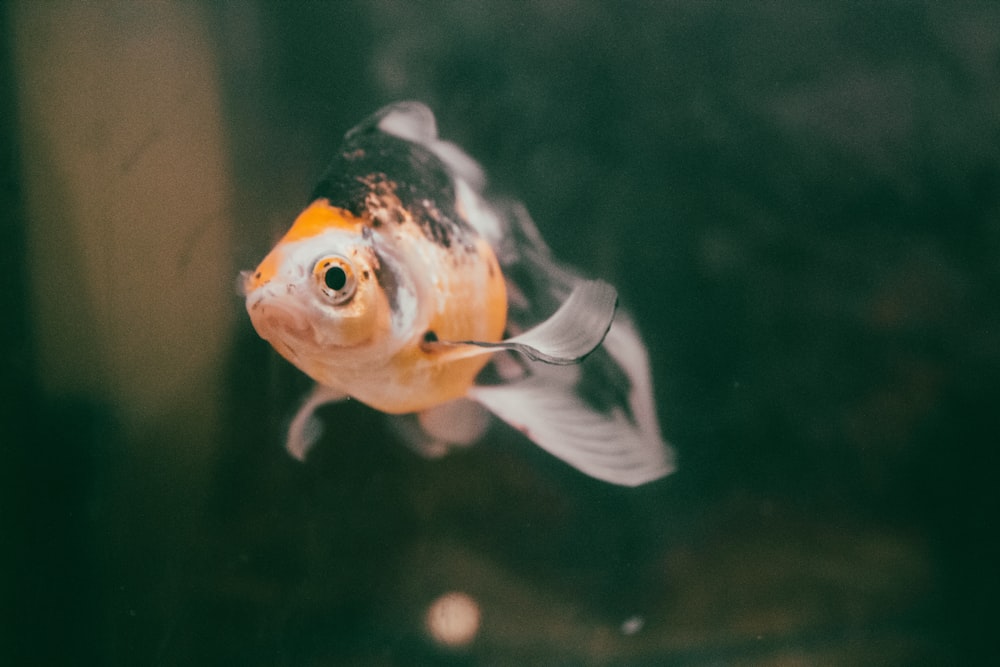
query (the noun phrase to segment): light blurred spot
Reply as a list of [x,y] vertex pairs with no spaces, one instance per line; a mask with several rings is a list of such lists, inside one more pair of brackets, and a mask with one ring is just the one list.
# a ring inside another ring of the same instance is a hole
[[478,603],[470,596],[461,592],[449,592],[435,599],[428,608],[425,621],[428,632],[433,639],[440,644],[451,647],[462,647],[472,642],[479,630],[481,615]]
[[621,631],[623,635],[630,636],[636,634],[641,631],[645,623],[644,617],[637,615],[633,615],[621,623]]

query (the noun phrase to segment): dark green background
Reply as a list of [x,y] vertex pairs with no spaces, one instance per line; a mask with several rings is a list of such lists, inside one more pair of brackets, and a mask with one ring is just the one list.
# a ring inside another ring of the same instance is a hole
[[[306,384],[238,319],[228,363],[227,439],[213,470],[210,502],[193,513],[184,550],[157,527],[183,486],[134,481],[128,489],[106,483],[114,422],[87,397],[51,397],[34,390],[17,151],[9,57],[3,71],[4,218],[0,248],[3,375],[3,480],[5,644],[21,664],[788,664],[953,664],[991,654],[998,579],[994,524],[1000,332],[1000,14],[992,3],[447,2],[225,3],[207,5],[223,83],[229,147],[237,178],[237,270],[255,264],[276,232],[272,220],[291,220],[346,129],[396,98],[422,99],[436,111],[441,132],[483,162],[497,189],[523,199],[558,257],[617,286],[648,340],[663,431],[679,452],[679,473],[638,491],[614,489],[577,475],[498,425],[478,448],[433,463],[420,460],[394,440],[379,416],[354,403],[328,408],[328,436],[305,467],[287,459],[280,448],[282,424]],[[421,635],[420,606],[449,587],[471,591],[484,608],[483,635],[467,652],[443,652]],[[647,622],[636,637],[612,636],[597,648],[575,640],[636,614]]]

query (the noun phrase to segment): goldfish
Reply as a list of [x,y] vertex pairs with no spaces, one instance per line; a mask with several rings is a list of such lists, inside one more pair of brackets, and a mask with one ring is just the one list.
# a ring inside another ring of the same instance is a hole
[[635,486],[661,478],[674,470],[673,450],[662,438],[655,407],[647,352],[636,326],[618,303],[617,290],[603,280],[588,280],[555,259],[523,204],[489,193],[482,167],[454,143],[439,139],[435,114],[420,102],[399,102],[383,108],[346,133],[343,144],[314,189],[306,207],[255,270],[241,274],[247,312],[254,328],[279,354],[318,383],[292,419],[285,446],[291,455],[303,461],[323,430],[314,412],[323,404],[350,398],[394,417],[400,434],[417,450],[431,457],[481,438],[490,412],[551,454],[585,474],[612,484]]

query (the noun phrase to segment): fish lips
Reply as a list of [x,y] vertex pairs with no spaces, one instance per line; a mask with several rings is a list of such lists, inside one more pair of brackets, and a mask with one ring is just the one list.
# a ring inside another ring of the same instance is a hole
[[262,338],[270,342],[282,342],[289,343],[293,341],[314,340],[315,336],[314,328],[308,313],[296,304],[285,303],[267,290],[260,290],[247,296],[247,310],[255,329]]

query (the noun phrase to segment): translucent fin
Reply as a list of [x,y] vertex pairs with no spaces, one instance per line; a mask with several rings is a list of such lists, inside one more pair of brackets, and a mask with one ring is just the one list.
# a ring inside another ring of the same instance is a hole
[[[638,331],[626,313],[620,313],[605,340],[602,350],[608,353],[613,361],[626,373],[629,385],[626,406],[634,422],[647,439],[663,441],[657,417],[648,355]],[[664,442],[665,455],[671,471],[675,469],[674,450]]]
[[461,148],[452,142],[439,140],[435,115],[424,103],[413,101],[403,101],[389,105],[374,114],[378,129],[386,133],[423,146],[428,150],[437,155],[452,173],[468,181],[477,190],[481,189],[486,181],[481,166]]
[[318,440],[322,434],[323,427],[315,416],[315,410],[324,404],[345,399],[345,394],[331,388],[320,385],[316,385],[309,394],[293,418],[288,431],[286,449],[290,455],[300,461],[304,461],[310,449]]
[[422,103],[414,101],[403,101],[394,103],[383,108],[374,114],[372,118],[377,120],[377,127],[384,132],[415,143],[426,144],[437,140],[438,136],[436,120],[432,110]]
[[632,422],[624,410],[617,406],[607,412],[600,412],[589,405],[573,391],[573,387],[551,376],[537,375],[510,385],[478,386],[471,389],[468,396],[480,402],[496,415],[519,430],[545,450],[586,474],[598,479],[618,485],[635,486],[658,479],[674,471],[668,449],[656,434],[644,432],[639,425]]
[[462,399],[458,399],[419,413],[418,417],[420,425],[429,436],[451,445],[464,446],[471,445],[483,435],[489,424],[489,414],[482,406],[473,401]]
[[396,436],[410,449],[424,458],[431,459],[442,457],[448,453],[449,447],[445,442],[429,436],[419,423],[418,413],[409,413],[398,415],[388,415],[387,423]]
[[579,281],[568,298],[552,316],[538,325],[521,334],[500,342],[460,341],[444,341],[427,344],[433,346],[462,346],[454,351],[452,358],[461,358],[492,353],[499,349],[518,351],[533,360],[558,365],[574,364],[580,361],[601,344],[613,322],[617,303],[617,291],[604,281]]
[[481,405],[472,400],[458,399],[415,414],[394,416],[390,423],[396,432],[410,448],[426,458],[435,458],[445,455],[453,448],[470,446],[486,432],[490,419],[488,411]]

